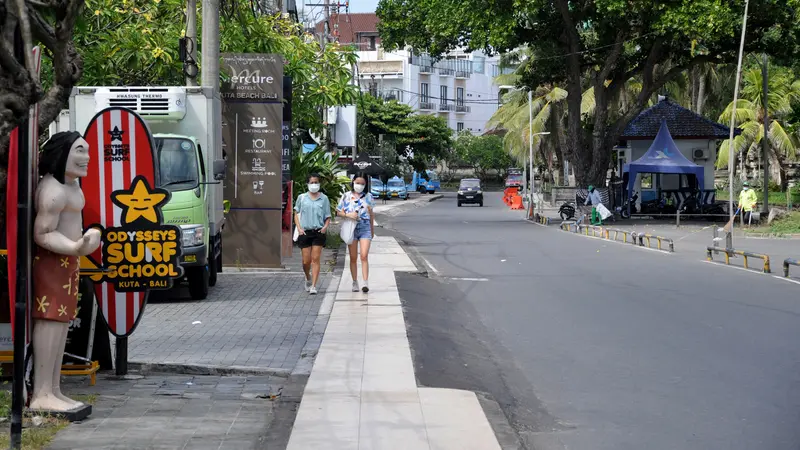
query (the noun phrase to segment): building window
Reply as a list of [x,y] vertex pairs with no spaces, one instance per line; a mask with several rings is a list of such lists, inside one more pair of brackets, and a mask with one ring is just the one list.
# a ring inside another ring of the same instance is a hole
[[447,86],[443,85],[441,86],[440,87],[440,103],[442,104],[446,104],[448,100],[448,90]]
[[458,106],[463,106],[464,104],[464,88],[460,87],[458,87],[456,93],[456,102]]
[[429,87],[428,83],[421,83],[420,86],[420,101],[423,103],[428,103],[429,101]]
[[457,125],[457,132],[462,132],[464,129],[464,123],[462,122],[458,122]]
[[370,38],[369,36],[369,50],[373,50],[372,51],[376,50],[376,38],[375,36],[371,36]]

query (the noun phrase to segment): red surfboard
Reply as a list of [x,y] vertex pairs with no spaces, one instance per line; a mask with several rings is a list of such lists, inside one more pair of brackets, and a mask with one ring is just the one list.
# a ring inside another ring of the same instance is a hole
[[[18,137],[19,127],[11,131],[8,158],[6,204],[6,236],[7,252],[6,256],[7,264],[11,329],[13,334],[16,312],[15,308],[16,296],[17,237],[19,186],[18,164],[19,160]],[[39,141],[38,126],[39,110],[38,103],[30,109],[29,117],[28,138],[29,145],[28,154],[31,164],[29,177],[31,189],[29,193],[31,205],[35,207],[34,200],[38,178],[38,157]],[[32,302],[27,302],[26,329],[26,345],[31,342],[30,308]],[[32,49],[37,74],[41,69],[41,48],[37,46]]]
[[[91,157],[88,175],[80,180],[86,201],[83,213],[83,224],[85,229],[99,224],[104,228],[121,225],[121,208],[111,201],[111,192],[128,189],[136,176],[143,176],[151,186],[156,186],[156,164],[153,138],[146,123],[138,114],[128,108],[112,107],[99,112],[90,122],[83,136],[89,145]],[[148,292],[117,292],[110,282],[95,283],[95,298],[111,333],[118,337],[126,337],[134,331],[144,312],[148,296]],[[102,267],[102,246],[87,258],[94,267]]]

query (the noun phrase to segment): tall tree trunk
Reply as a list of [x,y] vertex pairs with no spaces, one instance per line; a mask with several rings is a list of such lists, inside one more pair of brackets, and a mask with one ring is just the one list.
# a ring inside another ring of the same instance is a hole
[[562,122],[563,118],[563,107],[561,103],[555,103],[551,112],[550,120],[552,121],[550,129],[552,130],[554,153],[556,157],[556,165],[557,175],[556,180],[563,180],[563,182],[559,182],[560,185],[568,185],[568,178],[564,176],[563,172],[564,166],[564,150],[566,147],[566,138]]
[[696,105],[695,113],[702,115],[703,113],[704,104],[706,99],[706,89],[707,77],[705,71],[701,69],[700,76],[698,82],[698,89]]

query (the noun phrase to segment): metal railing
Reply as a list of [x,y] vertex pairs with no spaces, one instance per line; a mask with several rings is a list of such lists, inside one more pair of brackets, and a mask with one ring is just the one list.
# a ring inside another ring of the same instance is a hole
[[784,277],[789,277],[789,266],[792,265],[800,267],[800,262],[796,259],[792,258],[788,258],[784,260],[783,265]]
[[662,242],[665,242],[669,244],[669,252],[674,252],[674,243],[673,239],[644,233],[642,234],[634,233],[634,239],[637,240],[640,246],[644,246],[645,239],[647,242],[647,247],[652,249],[651,241],[656,239],[657,243],[657,250],[663,250],[662,246]]
[[451,104],[441,103],[439,105],[439,111],[454,111],[455,109],[455,105]]
[[470,106],[462,105],[456,105],[455,107],[455,111],[458,113],[467,113],[471,112],[471,108]]
[[452,76],[455,74],[455,70],[448,68],[441,68],[441,66],[438,70],[439,75],[444,76]]
[[471,77],[471,72],[467,71],[456,71],[455,73],[455,77],[457,78],[466,79]]
[[419,110],[432,110],[436,109],[435,105],[434,103],[426,102],[420,102]]
[[745,269],[749,269],[748,258],[752,258],[761,259],[763,262],[763,273],[771,273],[770,266],[770,259],[768,255],[758,254],[750,252],[732,249],[723,249],[711,246],[713,247],[707,247],[707,261],[713,261],[713,254],[723,253],[725,256],[725,261],[726,265],[730,265],[730,261],[731,257],[742,256]]
[[432,66],[420,66],[419,72],[421,73],[419,74],[430,74],[434,73],[434,67]]
[[[622,242],[629,243],[628,236],[631,236],[630,244],[631,243],[635,245],[636,241],[634,237],[636,232],[631,231],[613,228],[606,228],[606,239],[612,240],[617,241],[621,234],[623,238]],[[611,233],[614,233],[614,237],[611,239]]]

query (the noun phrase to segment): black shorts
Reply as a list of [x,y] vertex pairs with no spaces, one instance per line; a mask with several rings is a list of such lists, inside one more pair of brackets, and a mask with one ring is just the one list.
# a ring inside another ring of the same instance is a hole
[[316,246],[324,247],[326,243],[327,236],[318,230],[305,230],[305,234],[299,235],[297,241],[298,246],[302,249],[311,247]]

